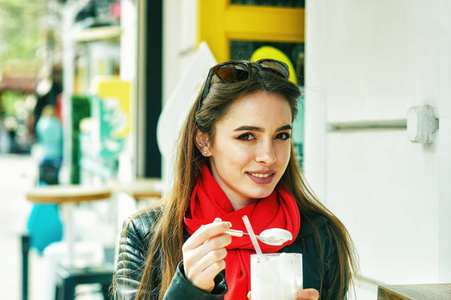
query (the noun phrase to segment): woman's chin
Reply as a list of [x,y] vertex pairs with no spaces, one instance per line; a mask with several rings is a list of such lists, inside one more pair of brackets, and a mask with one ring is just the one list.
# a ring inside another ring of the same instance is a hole
[[271,194],[274,190],[274,188],[272,189],[270,189],[263,191],[254,192],[249,195],[249,198],[253,199],[258,200],[265,198],[271,195]]

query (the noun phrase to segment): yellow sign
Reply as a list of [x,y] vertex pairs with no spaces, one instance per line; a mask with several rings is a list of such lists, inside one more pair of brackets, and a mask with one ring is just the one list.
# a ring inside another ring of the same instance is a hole
[[131,107],[130,86],[130,82],[121,80],[118,76],[114,76],[112,77],[99,77],[94,79],[93,83],[94,89],[94,93],[104,101],[110,102],[114,102],[115,110],[116,110],[114,119],[111,124],[116,123],[115,129],[112,133],[112,138],[119,139],[126,138],[130,131],[132,116]]
[[261,41],[282,42],[303,43],[305,39],[304,33],[305,21],[305,10],[301,8],[249,5],[230,4],[230,0],[198,0],[198,31],[197,35],[198,43],[206,41],[215,56],[216,60],[220,62],[230,60],[230,40],[249,41]]

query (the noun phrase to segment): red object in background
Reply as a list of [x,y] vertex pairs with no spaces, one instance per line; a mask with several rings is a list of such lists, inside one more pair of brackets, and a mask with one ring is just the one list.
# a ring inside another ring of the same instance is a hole
[[4,74],[4,76],[0,78],[0,92],[8,90],[20,91],[24,93],[31,93],[35,91],[36,85],[36,77],[30,74],[29,75],[19,74]]
[[62,101],[63,95],[61,92],[57,97],[55,104],[55,106],[57,117],[60,121],[61,123],[63,122],[62,113]]
[[120,1],[115,1],[117,2],[112,3],[110,7],[110,13],[115,19],[120,20],[121,14],[121,10]]

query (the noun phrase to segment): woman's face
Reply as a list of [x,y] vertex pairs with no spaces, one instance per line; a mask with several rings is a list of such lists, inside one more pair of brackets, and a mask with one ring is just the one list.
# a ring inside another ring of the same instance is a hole
[[257,92],[237,99],[232,105],[228,114],[216,123],[216,133],[213,141],[208,149],[206,156],[209,156],[212,175],[230,200],[235,210],[239,209],[250,204],[256,200],[269,196],[273,191],[284,173],[288,164],[291,153],[291,134],[292,130],[291,123],[292,114],[288,101],[280,96],[263,92]]

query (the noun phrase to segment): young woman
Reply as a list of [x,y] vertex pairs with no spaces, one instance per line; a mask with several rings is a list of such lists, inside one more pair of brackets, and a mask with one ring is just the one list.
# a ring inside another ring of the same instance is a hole
[[300,95],[299,87],[289,81],[288,67],[281,61],[265,59],[254,62],[233,61],[215,65],[210,71],[203,88],[187,117],[179,138],[175,180],[171,192],[160,204],[138,213],[127,222],[121,236],[115,283],[115,295],[119,299],[246,299],[250,296],[250,255],[256,252],[248,237],[232,237],[225,232],[230,228],[247,231],[241,217],[247,214],[256,234],[268,228],[278,227],[290,231],[295,238],[281,246],[271,246],[260,243],[263,252],[291,252],[303,254],[303,267],[304,289],[298,292],[297,299],[345,299],[352,280],[355,261],[351,240],[343,224],[311,194],[302,176],[294,152],[292,138],[292,124],[297,112],[297,102]]

